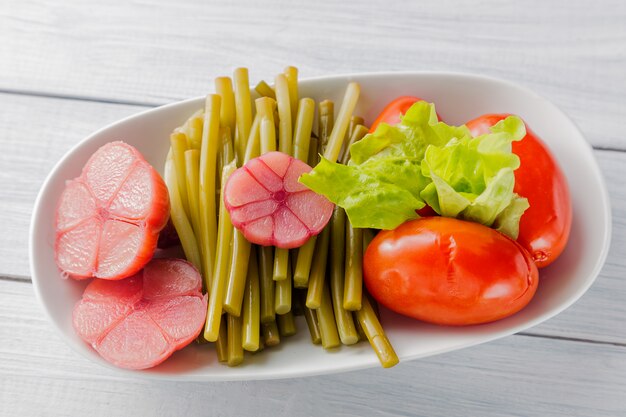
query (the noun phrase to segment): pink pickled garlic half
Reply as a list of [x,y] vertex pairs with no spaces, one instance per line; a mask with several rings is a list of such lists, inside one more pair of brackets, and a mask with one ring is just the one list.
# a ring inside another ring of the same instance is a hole
[[143,369],[155,366],[167,359],[172,353],[184,347],[197,337],[203,327],[207,310],[207,297],[202,295],[202,283],[200,274],[189,262],[179,259],[154,259],[147,264],[144,269],[131,277],[121,280],[93,280],[86,288],[81,299],[76,305],[73,312],[73,327],[80,337],[89,344],[107,361],[119,367],[131,369]]
[[312,191],[298,181],[300,176],[313,170],[310,166],[301,161],[281,152],[270,152],[251,160],[232,174],[226,184],[223,198],[231,219],[233,226],[240,230],[249,241],[256,244],[267,246],[273,245],[282,248],[295,248],[301,246],[311,237],[320,233],[331,217],[334,205],[327,198]]
[[136,273],[151,259],[155,251],[159,233],[167,222],[169,215],[169,198],[165,183],[159,175],[135,148],[122,142],[111,142],[98,149],[86,163],[80,176],[68,182],[62,193],[57,207],[55,227],[56,231],[55,256],[58,267],[65,273],[75,279],[94,277],[106,279],[121,279]]

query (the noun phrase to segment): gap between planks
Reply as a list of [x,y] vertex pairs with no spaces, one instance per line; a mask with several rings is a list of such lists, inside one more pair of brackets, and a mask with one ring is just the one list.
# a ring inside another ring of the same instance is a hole
[[588,343],[593,344],[613,346],[620,347],[626,347],[626,343],[615,342],[601,341],[590,339],[570,337],[551,335],[544,334],[538,333],[536,334],[524,332],[519,332],[514,335],[528,337],[546,339],[558,340],[572,342]]
[[19,282],[25,283],[32,284],[32,282],[31,278],[27,276],[15,275],[6,274],[2,274],[1,276],[0,274],[0,281],[4,281]]
[[129,100],[119,100],[115,99],[76,95],[41,92],[27,90],[11,89],[6,89],[0,88],[0,94],[14,95],[31,97],[47,98],[74,101],[82,101],[98,103],[112,104],[127,105],[150,108],[161,106],[168,103],[152,102],[144,102]]

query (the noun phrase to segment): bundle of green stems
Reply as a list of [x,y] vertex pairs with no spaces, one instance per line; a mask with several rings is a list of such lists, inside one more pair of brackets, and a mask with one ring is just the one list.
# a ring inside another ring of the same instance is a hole
[[262,80],[251,93],[247,68],[236,68],[233,77],[215,78],[215,93],[206,97],[204,109],[199,110],[171,134],[166,179],[171,195],[171,219],[177,231],[186,258],[201,271],[209,298],[206,324],[201,339],[214,343],[219,361],[235,367],[244,361],[244,351],[257,352],[275,345],[297,332],[295,315],[303,315],[313,343],[331,349],[368,339],[384,368],[396,365],[398,359],[380,323],[375,306],[363,288],[362,254],[374,235],[373,230],[352,228],[343,209],[336,207],[329,223],[319,235],[311,237],[301,248],[293,249],[253,245],[232,225],[222,197],[225,183],[234,170],[266,152],[279,151],[315,166],[321,156],[333,162],[349,163],[349,147],[369,133],[362,118],[353,115],[360,92],[358,83],[349,83],[336,116],[333,101],[325,100],[317,103],[311,98],[299,98],[297,68],[288,67],[277,75],[272,86]]

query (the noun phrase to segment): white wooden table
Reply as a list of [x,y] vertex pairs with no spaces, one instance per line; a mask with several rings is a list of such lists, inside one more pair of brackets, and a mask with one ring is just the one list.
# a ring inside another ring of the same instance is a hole
[[[225,2],[148,0],[110,1],[0,0],[0,414],[4,416],[243,415],[267,416],[291,415],[554,416],[626,416],[626,119],[626,4],[622,0],[606,1],[406,1],[334,2],[330,0],[261,1]],[[34,198],[47,172],[67,150],[96,128],[149,107],[204,94],[214,76],[230,73],[235,66],[251,66],[252,82],[268,78],[288,64],[299,66],[302,77],[349,72],[404,70],[463,71],[500,77],[526,86],[553,101],[574,119],[593,146],[609,188],[613,207],[613,241],[609,257],[596,283],[580,301],[559,316],[524,333],[487,344],[418,361],[405,362],[390,370],[376,369],[329,376],[265,382],[211,383],[154,382],[119,376],[74,354],[53,330],[36,301],[30,281],[27,254],[27,232]]]

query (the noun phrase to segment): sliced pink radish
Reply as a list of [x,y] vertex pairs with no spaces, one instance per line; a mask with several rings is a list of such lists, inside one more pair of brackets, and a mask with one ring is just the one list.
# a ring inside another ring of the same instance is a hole
[[154,259],[135,275],[124,280],[94,280],[85,289],[82,300],[78,302],[73,311],[73,325],[75,330],[83,340],[91,345],[103,358],[119,367],[134,369],[143,369],[155,366],[166,359],[174,352],[184,347],[197,337],[203,327],[207,310],[207,297],[202,295],[202,283],[200,274],[189,262],[179,259]]
[[159,233],[166,223],[169,216],[169,201],[167,189],[162,179],[135,148],[122,142],[112,142],[102,147],[91,156],[79,177],[68,182],[60,198],[56,214],[56,235],[55,252],[57,264],[62,271],[76,279],[95,277],[106,279],[122,279],[139,271],[153,256]]
[[319,234],[330,219],[334,205],[324,196],[317,194],[298,182],[299,177],[304,173],[310,172],[312,168],[303,162],[281,152],[271,152],[250,161],[231,175],[225,187],[224,200],[234,226],[239,229],[250,242],[266,246],[272,245],[282,248],[293,248],[301,246],[312,236]]

